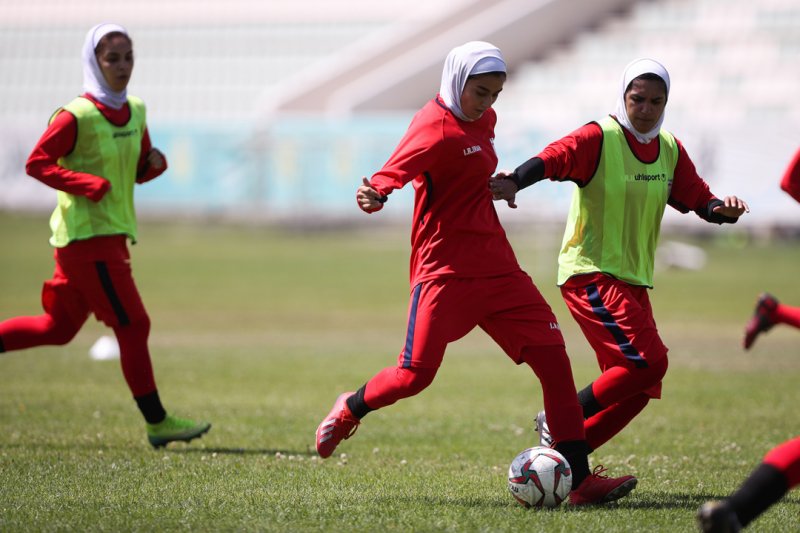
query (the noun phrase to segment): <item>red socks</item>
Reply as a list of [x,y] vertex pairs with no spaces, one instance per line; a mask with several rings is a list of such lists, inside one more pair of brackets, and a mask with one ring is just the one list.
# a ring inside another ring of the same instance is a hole
[[68,343],[78,332],[82,324],[76,326],[69,319],[63,318],[59,319],[47,314],[42,315],[17,317],[0,323],[0,337],[5,351],[11,351],[46,345],[62,345]]
[[777,324],[786,324],[800,329],[800,307],[794,307],[779,303],[770,318]]
[[366,383],[363,401],[373,410],[388,406],[401,399],[416,395],[432,383],[438,368],[403,368],[395,366],[385,368]]
[[565,348],[561,346],[526,347],[521,354],[521,359],[532,368],[539,379],[542,388],[544,408],[546,412],[550,432],[556,442],[577,441],[585,441],[582,409],[578,401],[570,364]]
[[650,400],[648,395],[642,393],[608,407],[584,421],[586,435],[586,439],[591,449],[595,450],[622,430],[641,412]]
[[118,326],[114,329],[120,348],[120,359],[123,375],[134,397],[140,397],[151,393],[156,390],[148,344],[148,339],[150,328],[150,323],[149,319],[134,322],[125,326]]
[[[75,325],[68,317],[46,314],[41,315],[18,317],[0,323],[0,341],[5,351],[12,351],[47,345],[64,345],[73,339],[83,324]],[[150,324],[149,319],[137,321],[131,324],[114,328],[120,347],[122,372],[134,397],[142,396],[154,392],[156,388],[147,342],[149,334]]]

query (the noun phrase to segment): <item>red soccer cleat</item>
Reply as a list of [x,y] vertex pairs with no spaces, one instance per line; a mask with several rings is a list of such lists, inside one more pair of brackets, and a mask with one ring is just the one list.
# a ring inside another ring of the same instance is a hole
[[633,490],[636,486],[638,481],[635,477],[629,475],[616,478],[612,478],[602,474],[607,470],[599,464],[590,475],[575,489],[570,492],[569,499],[569,505],[587,505],[607,503],[623,497]]
[[343,439],[347,439],[354,434],[360,422],[358,419],[353,416],[347,405],[346,400],[354,392],[346,392],[338,396],[332,409],[326,417],[319,425],[316,431],[316,448],[319,455],[323,458],[329,457]]
[[771,316],[778,306],[778,300],[768,293],[762,293],[758,300],[753,315],[746,325],[743,341],[743,347],[746,351],[752,346],[758,335],[769,330],[773,327],[774,323]]

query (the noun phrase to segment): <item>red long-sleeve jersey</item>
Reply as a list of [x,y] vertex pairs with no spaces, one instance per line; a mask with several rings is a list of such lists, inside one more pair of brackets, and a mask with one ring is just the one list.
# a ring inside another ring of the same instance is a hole
[[412,286],[427,280],[446,277],[472,278],[497,276],[521,270],[495,210],[488,184],[498,162],[493,145],[496,115],[493,109],[487,110],[480,119],[470,122],[458,120],[437,97],[425,105],[414,117],[405,135],[383,168],[372,176],[371,185],[384,196],[412,181],[415,192],[415,201],[411,237],[410,277]]
[[[595,174],[599,162],[603,136],[602,130],[597,123],[592,122],[585,125],[559,140],[548,145],[537,157],[543,160],[545,169],[544,176],[556,181],[574,181],[580,186],[587,184]],[[693,163],[681,142],[676,138],[679,150],[678,159],[668,202],[670,206],[683,213],[693,211],[708,221],[708,203],[717,199],[710,191],[708,184],[699,176]],[[623,127],[629,145],[635,156],[642,161],[648,162],[655,161],[659,154],[660,142],[652,142],[645,144],[640,143]]]
[[784,174],[781,181],[781,188],[799,203],[800,201],[800,149],[798,149]]
[[[61,110],[55,117],[35,146],[26,163],[26,172],[34,178],[55,189],[75,195],[85,196],[94,201],[99,201],[111,185],[104,177],[66,169],[58,164],[58,159],[69,154],[74,148],[77,137],[77,120],[71,113]],[[147,163],[147,155],[152,147],[149,133],[146,128],[142,138],[137,177],[137,183],[147,182],[166,171],[166,165],[161,169],[151,169]],[[87,93],[82,96],[93,102],[101,113],[114,125],[124,125],[130,118],[130,109],[127,103],[121,109],[114,109],[103,104]]]

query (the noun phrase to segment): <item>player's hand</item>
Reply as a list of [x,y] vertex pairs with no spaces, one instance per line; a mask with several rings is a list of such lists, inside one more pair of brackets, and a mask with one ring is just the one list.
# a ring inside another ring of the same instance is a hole
[[95,202],[99,202],[107,193],[111,188],[111,182],[104,178],[98,176],[96,186],[87,196],[91,201]]
[[711,210],[715,213],[731,218],[737,218],[746,212],[750,211],[748,204],[743,200],[735,196],[726,196],[723,200],[723,205],[716,206]]
[[359,206],[365,212],[370,213],[381,210],[388,197],[382,195],[374,188],[366,177],[362,177],[362,185],[357,190],[356,198]]
[[514,181],[506,177],[511,174],[502,170],[489,179],[489,188],[495,201],[505,200],[510,208],[517,208],[515,201],[516,192],[518,191],[517,187]]
[[148,152],[147,159],[148,166],[156,170],[160,170],[164,169],[166,164],[166,160],[162,152],[155,148],[150,148],[152,149]]

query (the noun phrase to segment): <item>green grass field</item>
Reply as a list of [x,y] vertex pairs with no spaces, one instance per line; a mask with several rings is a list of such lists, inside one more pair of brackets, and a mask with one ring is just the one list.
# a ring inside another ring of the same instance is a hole
[[[660,270],[651,296],[662,335],[672,351],[662,400],[654,402],[620,435],[591,456],[616,474],[631,473],[640,477],[639,488],[617,504],[602,507],[529,511],[515,504],[505,486],[507,466],[516,453],[533,444],[532,418],[542,405],[540,387],[527,367],[515,367],[480,330],[452,345],[435,383],[420,395],[369,415],[353,439],[343,442],[335,457],[322,461],[314,453],[314,430],[339,392],[356,389],[381,368],[393,364],[405,337],[408,249],[406,228],[368,230],[372,219],[365,217],[359,231],[306,232],[212,224],[141,223],[140,243],[132,248],[135,277],[152,319],[151,349],[161,396],[168,410],[214,423],[204,439],[155,451],[148,446],[142,421],[126,387],[117,361],[91,361],[87,349],[106,329],[92,319],[71,344],[0,355],[0,531],[577,531],[694,531],[694,512],[703,501],[728,495],[773,446],[800,433],[800,331],[775,327],[747,354],[739,346],[742,327],[759,292],[766,290],[800,306],[799,243],[749,242],[728,227],[714,228],[717,238],[702,242],[710,255],[704,271]],[[22,314],[38,314],[41,283],[53,272],[46,217],[0,213],[0,319]],[[579,389],[597,375],[596,363],[554,286],[556,250],[561,231],[515,229],[509,233],[523,266],[533,276],[561,320]],[[796,531],[800,522],[800,493],[794,492],[753,524],[753,531]]]

